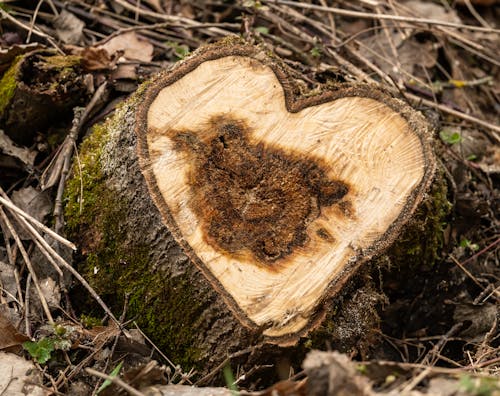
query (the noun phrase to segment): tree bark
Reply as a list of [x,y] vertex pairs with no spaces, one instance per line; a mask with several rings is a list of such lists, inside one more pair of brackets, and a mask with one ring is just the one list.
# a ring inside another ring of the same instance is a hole
[[371,280],[372,258],[381,256],[405,229],[405,249],[398,248],[399,261],[404,261],[413,226],[422,226],[414,212],[422,206],[429,247],[420,249],[420,261],[434,255],[446,200],[442,187],[428,190],[436,175],[430,133],[423,117],[403,102],[374,87],[341,85],[323,89],[321,93],[300,93],[289,69],[259,48],[228,41],[204,48],[144,85],[105,125],[96,127],[80,149],[80,165],[75,163],[72,179],[68,182],[66,214],[69,234],[80,244],[82,269],[105,299],[119,309],[125,295],[129,296],[129,314],[175,362],[185,366],[195,365],[201,375],[209,373],[232,356],[245,367],[281,361],[297,363],[308,348],[329,343],[342,350],[367,351],[375,339],[378,325],[377,307],[384,295]]
[[51,50],[35,50],[16,58],[0,80],[0,126],[14,142],[24,145],[31,145],[37,133],[45,132],[49,126],[55,126],[59,121],[72,115],[72,108],[80,103],[83,95],[86,91],[83,79],[79,56],[62,56]]

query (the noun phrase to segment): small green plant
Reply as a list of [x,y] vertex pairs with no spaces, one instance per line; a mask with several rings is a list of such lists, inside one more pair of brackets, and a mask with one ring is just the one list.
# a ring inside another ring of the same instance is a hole
[[166,45],[173,49],[174,55],[180,60],[185,58],[190,52],[190,50],[188,46],[184,44],[180,44],[176,42],[173,42],[169,41],[165,43]]
[[479,245],[475,243],[473,243],[467,239],[465,238],[463,238],[460,243],[459,246],[464,248],[469,249],[473,252],[475,252],[479,250]]
[[70,337],[74,330],[73,327],[60,324],[56,324],[52,326],[44,326],[48,331],[49,335],[37,341],[27,341],[22,344],[23,347],[37,363],[42,364],[46,363],[51,358],[53,350],[62,350],[66,351],[70,349],[72,344]]
[[30,355],[37,363],[42,364],[46,363],[51,357],[52,353],[55,349],[54,341],[49,338],[44,338],[35,342],[29,341],[24,342],[22,345],[25,350],[27,350]]
[[259,33],[263,34],[267,34],[269,33],[269,29],[267,27],[263,26],[257,26],[254,30]]
[[89,329],[98,326],[102,326],[102,320],[99,318],[94,317],[90,315],[87,315],[84,314],[80,315],[80,320],[84,327]]
[[224,367],[223,372],[224,379],[228,388],[230,389],[232,395],[234,396],[238,396],[239,392],[237,386],[236,387],[234,376],[231,369],[230,365],[229,364]]
[[491,396],[495,394],[500,390],[500,381],[495,378],[473,378],[468,375],[464,375],[460,378],[459,387],[468,394],[474,396]]
[[321,57],[322,52],[320,48],[317,45],[310,50],[311,57],[312,55],[314,58],[318,58]]
[[451,145],[459,143],[462,141],[462,137],[459,132],[455,132],[448,130],[444,129],[439,132],[440,137],[443,142],[448,144]]
[[[112,371],[109,375],[110,375],[110,377],[114,378],[118,376],[121,369],[123,365],[123,361],[121,361]],[[113,382],[110,380],[105,380],[101,386],[99,388],[96,393],[97,394],[98,394],[108,387]]]

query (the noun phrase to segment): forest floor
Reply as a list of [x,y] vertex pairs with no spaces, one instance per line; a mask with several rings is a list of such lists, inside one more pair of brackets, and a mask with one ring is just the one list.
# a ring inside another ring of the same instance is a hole
[[[73,314],[77,303],[69,285],[83,281],[74,273],[71,281],[57,274],[63,266],[71,267],[71,242],[54,235],[64,235],[63,200],[64,184],[79,143],[94,124],[102,121],[146,79],[186,56],[200,46],[233,34],[250,42],[266,46],[300,74],[303,82],[310,90],[322,84],[345,82],[378,84],[424,113],[435,129],[435,149],[448,179],[450,212],[444,227],[437,261],[395,290],[387,289],[388,302],[380,309],[382,342],[367,362],[360,356],[333,355],[336,364],[346,371],[352,394],[500,395],[500,222],[500,125],[500,29],[500,2],[493,0],[431,1],[417,0],[294,1],[280,0],[200,1],[184,0],[6,1],[0,5],[0,395],[18,394],[15,389],[30,388],[30,394],[153,394],[166,391],[203,393],[178,386],[196,384],[199,379],[190,367],[180,367],[145,339],[139,330],[129,323],[128,342],[121,329],[107,322]],[[275,384],[247,384],[236,366],[215,376],[233,392],[267,395],[307,395],[307,377],[303,372]],[[24,81],[32,90],[9,103],[18,88],[12,84],[12,74],[21,66]],[[137,356],[135,368],[122,369],[119,353]],[[28,112],[25,104],[38,94],[40,103]],[[232,394],[223,388],[209,390],[214,394]]]

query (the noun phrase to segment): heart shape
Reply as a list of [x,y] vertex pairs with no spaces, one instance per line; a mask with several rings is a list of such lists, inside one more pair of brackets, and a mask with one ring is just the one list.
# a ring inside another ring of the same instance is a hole
[[361,264],[388,247],[420,202],[432,179],[435,167],[426,124],[421,116],[403,103],[370,86],[341,87],[309,98],[295,96],[295,87],[284,68],[251,46],[224,46],[205,49],[157,79],[148,87],[139,109],[136,129],[140,162],[152,196],[171,232],[187,254],[225,299],[228,305],[244,324],[261,330],[269,340],[282,340],[304,333],[322,319],[321,303],[336,293]]

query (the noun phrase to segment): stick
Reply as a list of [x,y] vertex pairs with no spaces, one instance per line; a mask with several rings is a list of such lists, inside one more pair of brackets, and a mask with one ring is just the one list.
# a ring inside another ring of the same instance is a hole
[[424,18],[405,17],[405,16],[370,13],[340,9],[342,8],[326,7],[302,2],[298,2],[287,0],[266,0],[265,3],[270,3],[287,5],[298,8],[322,11],[335,14],[352,17],[356,17],[366,19],[380,19],[405,22],[424,23],[422,24],[444,26],[475,31],[494,33],[500,33],[500,29],[494,29],[450,22]]
[[70,248],[76,251],[77,249],[75,245],[46,226],[15,205],[10,201],[0,196],[0,204],[2,204],[10,210],[16,214],[29,221],[29,222],[37,227],[57,241]]
[[0,208],[0,216],[9,231],[13,237],[18,247],[25,262],[32,277],[44,311],[50,324],[55,324],[49,308],[46,300],[40,287],[37,276],[35,272],[29,257],[17,233],[12,224],[6,215],[2,208]]
[[145,396],[145,394],[137,390],[131,386],[126,383],[118,377],[109,376],[109,375],[100,372],[91,368],[86,368],[85,371],[90,374],[106,380],[110,381],[118,386],[119,386],[125,390],[131,395],[136,396]]

